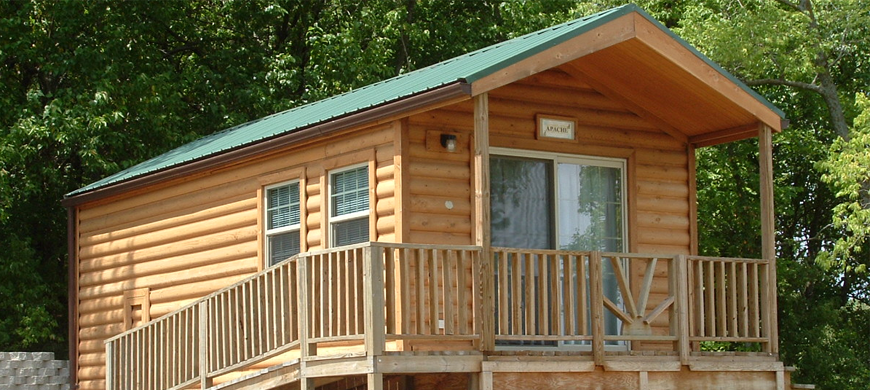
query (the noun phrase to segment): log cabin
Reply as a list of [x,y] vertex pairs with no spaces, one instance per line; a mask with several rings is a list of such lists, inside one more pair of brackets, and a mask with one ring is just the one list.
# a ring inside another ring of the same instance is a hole
[[[523,36],[375,84],[216,133],[69,193],[63,201],[69,212],[71,346],[74,384],[81,389],[638,389],[791,389],[789,371],[778,358],[771,138],[785,124],[785,114],[634,5],[627,5]],[[758,137],[762,259],[699,257],[696,202],[695,155],[696,148]],[[729,351],[711,350],[713,345],[737,346]]]

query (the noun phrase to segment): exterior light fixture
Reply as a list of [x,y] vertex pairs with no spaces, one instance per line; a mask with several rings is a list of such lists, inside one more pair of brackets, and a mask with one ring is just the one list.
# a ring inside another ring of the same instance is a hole
[[440,138],[441,144],[448,152],[455,152],[457,148],[457,138],[455,134],[441,134]]

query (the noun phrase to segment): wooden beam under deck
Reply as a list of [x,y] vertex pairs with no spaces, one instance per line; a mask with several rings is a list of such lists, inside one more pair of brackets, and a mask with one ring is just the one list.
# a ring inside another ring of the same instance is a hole
[[[407,374],[469,373],[480,374],[481,381],[474,388],[493,388],[493,378],[508,377],[525,378],[533,382],[550,383],[568,375],[584,382],[598,382],[611,385],[625,378],[636,378],[637,390],[656,388],[642,385],[650,381],[665,383],[679,384],[683,377],[691,376],[696,383],[703,383],[705,374],[710,377],[712,389],[730,373],[752,377],[748,388],[763,388],[778,389],[786,374],[786,368],[782,363],[769,356],[736,355],[731,357],[693,356],[688,365],[682,365],[676,356],[616,356],[610,355],[603,366],[596,366],[590,356],[583,355],[547,356],[530,356],[523,352],[511,353],[503,351],[493,355],[480,354],[408,353],[391,353],[379,356],[366,356],[361,354],[324,358],[310,358],[302,361],[293,360],[210,388],[216,390],[236,390],[280,388],[295,388],[304,381],[319,386],[342,377],[355,376],[365,376],[371,380],[383,379],[386,375]],[[745,383],[734,381],[734,388],[743,388]]]

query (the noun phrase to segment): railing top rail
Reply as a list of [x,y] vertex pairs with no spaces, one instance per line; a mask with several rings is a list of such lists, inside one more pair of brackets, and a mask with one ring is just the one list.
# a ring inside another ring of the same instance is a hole
[[[554,254],[584,256],[588,256],[595,251],[576,251],[568,250],[536,249],[499,247],[491,247],[493,252],[503,251],[508,252],[533,253],[544,254]],[[663,254],[641,253],[619,252],[600,252],[601,258],[616,257],[621,258],[644,259],[671,259],[682,255],[676,254]],[[738,262],[766,264],[770,261],[765,259],[741,258],[723,257],[713,256],[684,255],[688,260]]]
[[640,253],[616,252],[601,252],[601,256],[604,257],[633,258],[631,259],[671,259],[675,258],[680,255],[674,254],[662,254]]
[[448,245],[426,244],[401,243],[387,242],[377,242],[373,241],[332,248],[328,248],[301,253],[297,256],[303,257],[308,256],[313,256],[346,251],[369,247],[393,248],[414,249],[454,250],[475,250],[479,251],[483,247],[468,245]]
[[741,258],[724,257],[710,256],[702,256],[692,255],[690,256],[686,256],[688,260],[701,261],[712,261],[735,262],[754,263],[763,264],[767,264],[771,262],[767,259]]
[[466,245],[450,245],[428,244],[399,243],[383,242],[370,242],[371,246],[395,248],[412,249],[424,249],[447,250],[461,250],[478,251],[482,250],[482,246]]
[[586,256],[590,255],[593,251],[572,251],[564,250],[542,249],[514,248],[504,247],[491,247],[492,252],[496,252],[500,251],[511,252],[534,253],[543,254],[560,254],[567,255]]

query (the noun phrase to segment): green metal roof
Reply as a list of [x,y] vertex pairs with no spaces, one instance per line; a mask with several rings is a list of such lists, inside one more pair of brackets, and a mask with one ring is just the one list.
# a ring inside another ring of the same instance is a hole
[[332,97],[275,114],[209,135],[69,193],[67,198],[219,154],[251,145],[273,138],[416,95],[458,82],[472,83],[510,65],[548,49],[631,12],[637,12],[651,21],[698,56],[783,117],[784,114],[763,98],[655,20],[636,5],[629,4],[555,26],[487,47],[461,56]]

